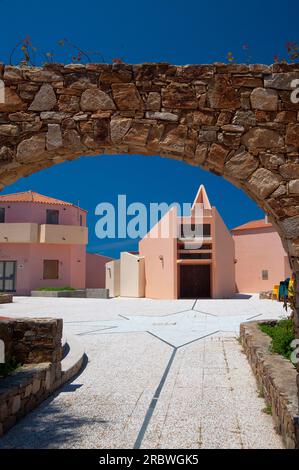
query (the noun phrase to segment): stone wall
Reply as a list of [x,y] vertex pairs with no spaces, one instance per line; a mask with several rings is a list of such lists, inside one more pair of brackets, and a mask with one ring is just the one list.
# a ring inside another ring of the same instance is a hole
[[32,410],[50,395],[55,388],[55,369],[51,363],[41,363],[39,364],[25,365],[12,375],[0,380],[0,436],[8,430],[20,419]]
[[5,358],[6,362],[13,358],[18,362],[22,364],[36,364],[44,362],[49,362],[57,365],[58,369],[61,361],[62,353],[61,339],[62,337],[62,320],[50,318],[20,318],[16,319],[9,319],[0,321],[0,339],[4,340],[5,346]]
[[0,304],[7,303],[12,303],[13,299],[13,295],[9,293],[1,293],[0,296]]
[[23,365],[7,377],[0,380],[0,436],[12,426],[15,422],[34,408],[46,398],[61,384],[62,332],[62,320],[58,319],[25,319],[0,320],[0,338],[5,342],[5,362],[12,360]]
[[286,447],[299,449],[299,413],[296,380],[296,370],[290,361],[277,354],[273,354],[269,352],[269,347],[272,339],[258,328],[259,323],[266,323],[264,322],[249,322],[240,325],[240,336],[243,347],[257,381],[258,387],[261,394],[264,395],[266,403],[271,406],[272,415],[277,432],[281,435]]
[[0,181],[3,186],[35,171],[78,156],[105,153],[139,153],[177,158],[225,176],[248,192],[277,221],[294,254],[298,255],[296,237],[299,237],[299,123],[298,119],[299,105],[291,101],[292,81],[299,78],[299,64],[250,65],[234,64],[219,64],[188,66],[174,66],[167,64],[116,65],[100,64],[73,64],[67,65],[51,64],[42,68],[0,66],[0,77],[5,83],[5,103],[0,104]]

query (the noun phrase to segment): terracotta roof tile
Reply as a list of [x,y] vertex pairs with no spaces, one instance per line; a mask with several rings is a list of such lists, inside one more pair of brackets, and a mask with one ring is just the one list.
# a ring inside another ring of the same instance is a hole
[[16,193],[3,195],[0,196],[0,203],[23,202],[32,202],[37,203],[48,204],[68,206],[72,206],[77,207],[77,206],[71,203],[67,202],[54,198],[43,195],[30,190],[30,191]]
[[233,232],[238,231],[255,229],[262,228],[266,228],[273,227],[271,223],[267,223],[266,224],[265,219],[260,219],[258,220],[250,221],[244,224],[234,228],[231,231]]

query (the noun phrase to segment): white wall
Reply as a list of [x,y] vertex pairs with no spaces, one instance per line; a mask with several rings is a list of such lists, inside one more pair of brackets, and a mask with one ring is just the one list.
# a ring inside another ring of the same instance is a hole
[[115,260],[107,263],[106,264],[106,287],[109,291],[109,296],[112,297],[116,297],[120,295],[120,260]]
[[145,267],[144,258],[127,252],[122,252],[120,260],[120,295],[124,297],[144,297],[145,293]]

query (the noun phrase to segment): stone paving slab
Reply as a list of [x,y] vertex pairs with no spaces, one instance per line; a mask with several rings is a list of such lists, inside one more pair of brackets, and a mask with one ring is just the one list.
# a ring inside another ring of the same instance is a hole
[[[256,298],[207,301],[149,301],[145,299],[116,299],[112,301],[93,299],[46,299],[16,298],[15,303],[5,306],[5,314],[15,316],[36,316],[40,311],[42,316],[52,315],[64,318],[65,329],[80,336],[90,361],[80,376],[72,383],[65,386],[54,396],[22,420],[0,440],[0,448],[132,448],[137,445],[144,448],[283,448],[280,437],[275,433],[271,416],[261,412],[265,405],[263,398],[259,398],[254,376],[236,338],[240,321],[258,314],[266,318],[278,318],[284,314],[281,304]],[[220,330],[215,334],[206,337],[203,333],[216,325]],[[152,413],[148,413],[154,396],[158,396]],[[152,328],[157,335],[147,333],[148,328]]]

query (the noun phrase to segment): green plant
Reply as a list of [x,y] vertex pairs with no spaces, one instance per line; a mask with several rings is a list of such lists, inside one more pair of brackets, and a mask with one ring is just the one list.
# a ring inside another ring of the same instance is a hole
[[299,59],[299,44],[296,42],[287,42],[285,46],[286,47],[289,58],[289,60],[293,62]]
[[227,60],[230,64],[231,63],[235,62],[235,58],[232,52],[228,52],[227,56]]
[[265,398],[265,396],[264,392],[262,388],[260,388],[258,395],[259,398]]
[[[40,62],[42,57],[45,59],[46,63],[54,63],[57,51],[52,50],[44,52],[33,45],[33,44],[29,35],[17,42],[10,52],[9,61],[10,65],[17,63],[22,66],[35,66],[36,62]],[[73,63],[90,63],[93,61],[101,60],[101,62],[106,62],[101,52],[97,51],[86,51],[70,41],[66,38],[57,41],[57,45],[61,48],[65,48],[66,52],[69,51],[71,54],[69,60]],[[115,63],[123,63],[122,59],[114,59]]]
[[32,44],[30,36],[26,36],[26,37],[18,42],[13,48],[10,54],[9,62],[12,66],[15,53],[18,51],[21,53],[21,58],[19,62],[20,65],[33,66],[35,65],[34,60],[35,53],[37,52],[37,48]]
[[16,360],[15,358],[11,358],[8,362],[1,364],[0,365],[0,378],[4,378],[11,374],[11,373],[17,369],[20,365]]
[[269,415],[272,415],[272,406],[269,404],[267,404],[265,408],[262,409],[262,412]]
[[35,289],[38,291],[72,291],[76,290],[72,287],[68,286],[64,286],[62,287],[45,287]]
[[289,359],[293,351],[291,347],[291,343],[295,338],[294,327],[292,319],[288,317],[288,319],[279,320],[275,325],[267,324],[260,324],[259,326],[260,330],[270,336],[272,340],[270,348],[271,352],[277,353],[288,359]]
[[[32,44],[29,34],[26,37],[18,41],[12,49],[9,58],[9,65],[16,63],[22,66],[34,66],[40,64],[43,58],[46,64],[58,62],[59,49],[64,51],[64,61],[80,64],[90,63],[100,61],[105,63],[106,61],[101,51],[95,50],[86,50],[66,38],[59,39],[56,43],[57,47],[48,51],[44,51]],[[237,63],[245,63],[250,64],[253,60],[249,44],[246,43],[241,46],[242,51],[237,50],[235,55],[231,50],[227,53],[226,58],[227,62],[232,64]],[[299,62],[299,43],[295,41],[288,41],[285,45],[287,53],[287,58],[274,55],[274,62],[278,63]],[[125,64],[124,57],[116,57],[111,60],[114,65]],[[69,57],[65,57],[66,53]]]
[[[242,45],[242,49],[243,53],[242,54],[240,58],[239,56],[239,61],[243,63],[244,62],[248,64],[250,64],[252,61],[252,57],[250,52],[250,48],[248,44],[247,43]],[[228,52],[226,58],[229,63],[235,63],[238,61],[237,60],[232,51]]]
[[288,59],[284,58],[282,58],[277,55],[274,56],[274,62],[277,63],[282,63],[295,62],[299,60],[299,44],[298,42],[294,42],[288,41],[285,45],[285,47],[287,51]]
[[71,61],[74,63],[82,63],[86,62],[90,63],[92,62],[92,58],[100,57],[101,60],[104,64],[105,60],[101,52],[97,51],[85,51],[81,48],[67,39],[68,38],[62,38],[64,39],[60,39],[57,43],[60,47],[68,47],[72,52]]
[[[289,41],[285,44],[285,48],[287,53],[287,57],[281,57],[277,54],[273,56],[274,63],[293,63],[299,61],[299,43],[295,41]],[[226,58],[228,63],[242,63],[244,62],[248,64],[252,63],[252,57],[249,44],[246,43],[242,45],[242,54],[237,50],[235,55],[232,51],[227,53]]]

